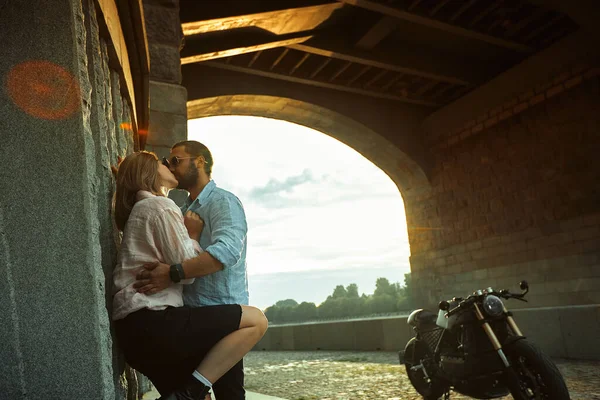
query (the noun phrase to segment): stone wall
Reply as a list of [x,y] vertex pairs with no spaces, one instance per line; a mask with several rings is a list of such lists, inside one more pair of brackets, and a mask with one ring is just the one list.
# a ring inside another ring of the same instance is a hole
[[144,12],[150,57],[150,105],[149,130],[145,148],[162,156],[167,156],[173,143],[187,139],[187,91],[181,84],[182,77],[179,52],[183,46],[183,37],[179,15],[179,0],[143,0]]
[[526,279],[532,283],[531,306],[543,306],[600,303],[600,157],[600,70],[583,65],[577,65],[565,70],[553,79],[470,122],[457,131],[437,137],[432,145],[433,166],[430,193],[405,199],[411,249],[411,266],[416,289],[421,303],[431,305],[444,298],[467,295],[475,289],[490,286],[517,289],[519,280]]
[[12,90],[0,91],[0,144],[0,185],[4,188],[0,201],[0,317],[4,323],[0,324],[0,399],[112,399],[125,397],[120,375],[123,366],[111,334],[110,312],[111,286],[118,236],[112,225],[111,200],[114,182],[110,167],[116,163],[117,158],[133,151],[134,142],[131,127],[131,108],[122,92],[118,73],[109,66],[109,45],[101,38],[93,0],[64,0],[4,4],[0,20],[5,51],[0,61],[0,77]]
[[[414,331],[407,323],[407,317],[398,316],[356,320],[308,323],[296,325],[277,325],[269,327],[265,335],[253,350],[290,351],[339,350],[354,351],[395,351],[402,350],[414,335]],[[539,309],[516,310],[513,315],[519,327],[527,338],[532,341],[551,357],[594,360],[600,360],[600,347],[596,346],[598,334],[600,336],[600,305],[590,305]],[[510,310],[516,301],[511,301],[506,305]]]

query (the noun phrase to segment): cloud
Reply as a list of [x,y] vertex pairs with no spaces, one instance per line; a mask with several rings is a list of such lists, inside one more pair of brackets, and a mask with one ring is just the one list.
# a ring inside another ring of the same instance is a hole
[[306,169],[299,175],[289,177],[283,181],[276,179],[270,179],[268,183],[264,186],[251,189],[249,195],[253,199],[261,199],[270,195],[281,194],[282,192],[291,193],[294,189],[296,187],[309,182],[316,182],[311,171]]

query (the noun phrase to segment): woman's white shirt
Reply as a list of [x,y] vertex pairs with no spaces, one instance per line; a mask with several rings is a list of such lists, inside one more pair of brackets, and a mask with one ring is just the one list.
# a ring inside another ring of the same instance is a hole
[[137,274],[145,263],[158,262],[171,265],[176,264],[195,257],[202,251],[197,241],[189,238],[188,233],[183,221],[183,216],[178,206],[169,198],[155,195],[146,191],[139,191],[137,195],[137,199],[125,226],[120,250],[117,265],[113,273],[114,286],[113,311],[113,320],[121,319],[134,312],[144,308],[155,310],[163,310],[169,306],[178,307],[183,306],[182,293],[182,283],[187,284],[192,283],[195,279],[188,279],[176,284],[172,284],[167,288],[158,293],[151,295],[139,293],[133,288]]

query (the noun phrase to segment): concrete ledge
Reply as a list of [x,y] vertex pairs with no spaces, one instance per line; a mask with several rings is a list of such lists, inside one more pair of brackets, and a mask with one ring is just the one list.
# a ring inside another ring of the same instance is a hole
[[[378,350],[393,351],[402,349],[413,335],[413,331],[406,323],[407,317],[382,317],[372,319],[300,324],[298,325],[271,326],[261,341],[255,346],[254,350],[267,350],[271,351],[286,350],[336,350],[369,351]],[[600,335],[600,304],[591,305],[514,310],[514,317],[522,332],[552,357],[577,359],[600,360],[600,348],[597,344],[597,339]]]

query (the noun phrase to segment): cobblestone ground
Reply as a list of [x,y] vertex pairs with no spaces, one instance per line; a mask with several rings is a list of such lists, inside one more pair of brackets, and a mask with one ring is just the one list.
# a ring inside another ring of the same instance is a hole
[[[400,399],[422,399],[410,384],[403,367],[398,364],[397,354],[393,352],[278,352],[256,351],[246,356],[244,360],[246,375],[246,386],[248,390],[292,400],[375,399],[395,400]],[[573,400],[600,400],[600,362],[561,360],[555,360],[567,383]],[[469,399],[471,398],[453,393],[450,399]],[[503,399],[513,399],[509,396]]]

